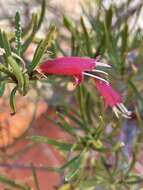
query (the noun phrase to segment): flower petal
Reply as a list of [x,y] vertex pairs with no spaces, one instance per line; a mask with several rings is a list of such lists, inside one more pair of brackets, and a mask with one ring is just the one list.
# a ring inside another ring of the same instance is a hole
[[48,60],[44,62],[44,63],[40,65],[39,70],[40,68],[41,72],[49,74],[64,75],[78,75],[82,74],[82,72],[86,71],[90,71],[95,67],[96,63],[96,59],[86,58],[76,57],[72,57],[72,56],[70,57],[60,57],[52,60]]

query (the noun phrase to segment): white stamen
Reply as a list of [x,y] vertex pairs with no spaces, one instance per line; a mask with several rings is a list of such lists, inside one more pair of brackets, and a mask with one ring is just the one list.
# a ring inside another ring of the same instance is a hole
[[122,115],[124,118],[131,119],[131,116],[125,115],[127,114],[122,114]]
[[100,77],[89,73],[83,72],[84,75],[91,76],[92,77],[100,80],[103,81],[109,85],[109,82],[106,80]]
[[115,106],[112,107],[112,108],[114,112],[117,117],[118,118],[119,118],[119,114],[121,114],[121,111]]
[[[114,106],[112,108],[115,114],[117,116],[117,118],[119,118],[119,114],[122,114],[123,117],[125,117],[125,118],[130,119],[131,118],[130,115],[131,115],[131,112],[129,111],[125,107],[122,103],[117,104],[117,106]],[[117,107],[118,106],[118,107]]]
[[108,75],[108,73],[104,71],[96,69],[91,70],[94,72],[101,73],[107,75]]
[[122,112],[128,115],[131,115],[132,112],[127,110],[127,108],[121,103],[119,103],[118,106],[120,109],[121,111],[122,109]]
[[125,104],[121,104],[122,108],[130,115],[133,113],[127,109],[124,105]]
[[107,67],[107,68],[111,68],[111,65],[105,64],[107,63],[95,62],[96,64],[96,66]]

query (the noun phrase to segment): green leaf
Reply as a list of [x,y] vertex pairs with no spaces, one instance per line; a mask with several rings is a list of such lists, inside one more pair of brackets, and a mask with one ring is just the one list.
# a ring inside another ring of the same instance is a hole
[[65,181],[69,181],[78,174],[81,168],[81,164],[83,163],[81,163],[83,158],[84,152],[84,150],[81,154],[75,157],[63,166],[62,169],[64,166],[64,169],[66,165],[66,167],[70,167],[72,171],[68,173],[65,177]]
[[106,38],[104,33],[103,36],[102,36],[98,46],[97,49],[97,50],[94,57],[99,56],[97,55],[102,55],[100,56],[104,55],[104,53],[106,49]]
[[40,190],[38,178],[35,167],[34,166],[32,162],[31,164],[31,168],[33,177],[35,184],[36,190]]
[[142,105],[143,107],[143,98],[139,91],[138,90],[136,86],[132,81],[131,78],[128,82],[128,83],[133,90],[133,91],[136,95],[140,101],[140,102]]
[[2,31],[0,29],[0,47],[3,48],[4,48],[3,41]]
[[45,15],[46,7],[46,1],[44,0],[42,0],[41,7],[40,16],[38,20],[37,28],[37,32],[41,26],[42,23]]
[[63,22],[65,26],[69,31],[73,33],[74,31],[75,33],[75,25],[73,21],[71,21],[73,20],[69,18],[71,17],[64,16],[63,18]]
[[76,131],[75,133],[74,127],[73,127],[65,121],[65,119],[63,115],[62,114],[58,114],[61,120],[61,122],[57,122],[57,123],[59,126],[60,127],[65,131],[70,134],[74,136],[76,136]]
[[40,143],[44,143],[52,145],[61,150],[66,151],[70,151],[72,147],[72,144],[69,144],[58,141],[53,139],[49,139],[48,137],[40,136],[28,136],[27,139],[32,140],[34,142]]
[[4,32],[0,31],[0,40],[2,44],[1,47],[4,48],[6,55],[6,56],[10,56],[11,54],[11,49],[7,34],[8,33]]
[[2,72],[6,74],[10,77],[15,81],[16,81],[16,78],[14,74],[10,71],[8,69],[6,66],[0,63],[0,72]]
[[92,115],[91,117],[93,110],[92,103],[90,94],[91,93],[87,92],[85,102],[85,109],[87,117],[89,123],[92,123]]
[[65,177],[65,181],[69,181],[79,173],[80,169],[80,167],[77,168],[77,169],[73,171],[68,173]]
[[51,43],[52,41],[53,35],[55,32],[55,26],[53,25],[51,25],[49,29],[49,30],[48,34],[47,34],[45,39],[41,41],[35,52],[32,62],[29,66],[28,68],[28,72],[31,73],[35,68],[37,66],[40,64],[44,54],[46,51],[48,47]]
[[121,54],[123,57],[125,52],[126,52],[128,41],[128,35],[129,37],[128,29],[128,25],[126,22],[122,32],[122,39],[121,50]]
[[84,126],[83,124],[82,126],[84,131],[88,132],[88,126],[87,117],[85,109],[85,100],[84,96],[85,92],[84,94],[84,90],[83,86],[78,86],[77,89],[77,98],[79,103],[80,109],[81,118],[82,118]]
[[80,187],[81,189],[85,189],[86,190],[88,188],[95,187],[99,184],[102,183],[103,184],[104,179],[98,175],[96,176],[90,177],[90,178],[83,181],[80,181]]
[[37,31],[38,19],[38,15],[37,14],[33,14],[32,17],[32,21],[31,25],[32,31],[31,33],[26,40],[22,46],[21,53],[24,53],[25,51],[28,47],[32,41]]
[[11,93],[10,96],[10,104],[12,111],[11,115],[14,115],[16,112],[16,97],[15,99],[16,92],[18,88],[18,86],[14,87],[14,88]]
[[[31,34],[30,35],[25,42],[22,47],[22,52],[23,54],[33,40],[35,36],[35,35],[40,28],[44,18],[46,7],[46,1],[44,0],[42,0],[40,15],[40,17],[38,14],[34,13],[32,16],[32,21],[28,29],[29,31],[32,30]],[[26,32],[28,32],[27,30]]]
[[65,116],[66,116],[71,120],[78,126],[84,127],[82,126],[84,125],[83,122],[81,120],[80,116],[77,111],[72,109],[71,111],[73,112],[71,114],[67,108],[65,108],[62,110],[63,111],[59,113],[62,114]]
[[24,73],[23,76],[24,81],[23,90],[23,95],[24,97],[27,93],[29,89],[29,83],[30,83],[29,79],[29,75],[26,73]]
[[16,12],[15,19],[15,32],[16,46],[16,51],[19,56],[21,52],[21,34],[22,36],[21,23],[20,16],[19,12]]
[[113,13],[112,6],[110,6],[109,10],[106,11],[106,13],[105,20],[108,31],[111,29],[112,23],[112,19]]
[[78,167],[79,163],[80,155],[76,156],[67,162],[65,162],[67,163],[63,165],[60,169],[60,170],[64,170],[69,167],[76,169]]
[[[42,0],[41,7],[40,16],[39,14],[35,14],[35,12],[32,16],[32,19],[30,23],[26,29],[26,30],[23,31],[22,36],[24,39],[30,32],[31,31],[32,31],[31,38],[29,35],[29,40],[27,41],[27,46],[28,47],[29,42],[28,41],[29,41],[33,40],[34,37],[36,33],[40,28],[42,23],[43,22],[46,9],[46,1],[44,0]],[[24,48],[24,46],[23,47],[23,51],[24,53],[24,49],[25,49],[26,49],[26,47]]]
[[19,92],[23,94],[24,81],[23,74],[20,67],[13,57],[12,56],[8,56],[10,57],[7,57],[8,63],[11,67],[14,75],[15,75],[16,78],[18,83],[18,88]]
[[6,176],[0,175],[0,183],[1,183],[5,184],[14,188],[19,188],[21,190],[30,190],[30,188],[26,185],[24,185],[18,182],[8,178]]
[[86,26],[84,20],[82,16],[81,19],[81,24],[84,34],[84,38],[83,38],[85,41],[86,46],[88,55],[91,56],[92,56],[92,48],[91,44],[92,46],[90,39]]
[[118,141],[113,145],[112,149],[114,152],[119,150],[125,146],[124,142],[120,141]]
[[66,169],[66,168],[70,168],[72,171],[68,173],[65,177],[65,181],[69,181],[74,177],[77,175],[80,170],[82,166],[82,161],[86,152],[86,149],[84,149],[80,154],[74,157],[59,169],[62,171]]
[[6,84],[6,81],[2,81],[1,83],[0,81],[0,97],[2,97],[4,93]]

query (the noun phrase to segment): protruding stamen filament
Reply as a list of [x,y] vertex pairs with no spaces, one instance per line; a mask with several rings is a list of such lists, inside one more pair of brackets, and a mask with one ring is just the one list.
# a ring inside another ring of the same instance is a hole
[[121,103],[120,103],[117,105],[122,112],[129,117],[130,117],[131,113],[132,112],[128,111],[126,107]]
[[120,103],[119,105],[123,111],[129,115],[133,114],[132,113],[132,112],[127,109],[124,105],[125,104]]
[[111,68],[111,65],[105,64],[107,63],[95,62],[96,64],[96,66],[107,67],[107,68]]
[[128,115],[124,113],[121,113],[124,118],[131,119],[131,116]]
[[[126,118],[130,119],[131,117],[130,118],[131,113],[132,112],[128,111],[122,103],[120,103],[116,106],[113,106],[112,108],[114,112],[117,117],[118,118],[119,118],[119,114],[121,114]],[[118,106],[118,107],[117,108],[117,106]]]
[[103,74],[108,75],[108,73],[104,71],[96,69],[94,69],[91,71]]
[[108,84],[109,86],[109,82],[106,80],[98,76],[94,75],[90,73],[83,72],[83,74],[97,79],[102,81]]
[[121,114],[121,111],[115,106],[112,107],[112,108],[117,118],[119,118],[119,114]]

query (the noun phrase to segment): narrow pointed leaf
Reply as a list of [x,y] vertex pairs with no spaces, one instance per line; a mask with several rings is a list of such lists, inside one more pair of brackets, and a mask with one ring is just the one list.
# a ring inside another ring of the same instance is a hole
[[22,184],[18,182],[8,178],[6,176],[0,175],[0,182],[4,184],[14,188],[18,188],[20,190],[30,190],[30,188],[25,185]]
[[6,81],[2,81],[1,83],[0,81],[0,97],[2,97],[4,93],[6,85]]
[[16,51],[19,56],[21,52],[21,38],[22,34],[21,25],[20,15],[19,12],[16,12],[15,19],[15,33],[16,47]]
[[42,59],[44,54],[47,50],[48,46],[51,44],[53,37],[54,32],[55,34],[55,26],[53,25],[51,25],[48,33],[46,36],[47,37],[43,40],[41,42],[37,48],[33,58],[32,62],[29,66],[28,69],[29,73],[32,72],[33,69],[41,63],[41,59]]
[[70,151],[72,147],[72,144],[70,144],[64,143],[53,139],[47,138],[49,137],[39,136],[28,136],[27,139],[32,140],[34,142],[44,143],[49,144],[55,146],[55,147],[60,149],[61,150],[66,151]]

